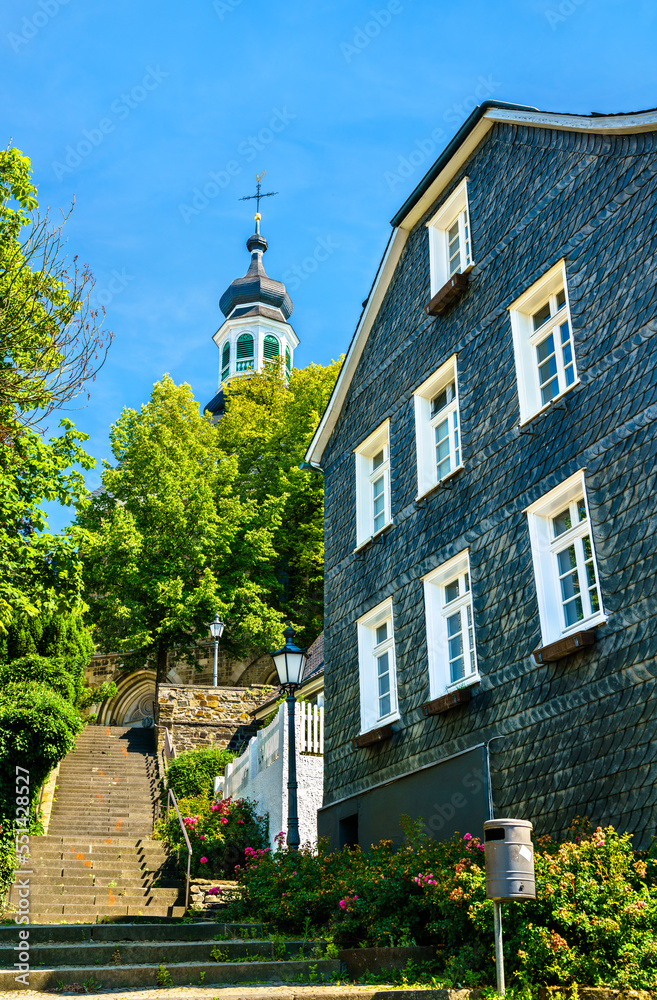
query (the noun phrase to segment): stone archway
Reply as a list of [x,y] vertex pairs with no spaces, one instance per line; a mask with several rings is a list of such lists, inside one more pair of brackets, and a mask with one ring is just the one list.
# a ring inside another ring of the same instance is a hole
[[117,692],[116,696],[112,699],[103,703],[98,713],[98,724],[103,725],[113,724],[126,727],[141,726],[144,719],[149,718],[153,721],[154,705],[156,698],[156,671],[142,668],[120,677],[116,680]]

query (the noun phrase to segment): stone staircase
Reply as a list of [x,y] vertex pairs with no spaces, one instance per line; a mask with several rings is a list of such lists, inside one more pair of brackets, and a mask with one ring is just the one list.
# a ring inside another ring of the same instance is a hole
[[[78,992],[96,992],[101,989],[164,987],[168,985],[207,985],[225,983],[322,982],[340,973],[341,961],[325,957],[325,942],[273,941],[267,938],[262,927],[211,922],[180,923],[170,922],[158,924],[119,924],[30,926],[24,929],[16,926],[0,926],[0,992],[27,989],[40,991],[62,989],[76,985]],[[18,938],[21,931],[29,937]],[[15,968],[22,963],[27,969]]]
[[[89,921],[137,916],[170,917],[184,915],[184,891],[173,864],[161,843],[151,840],[157,789],[153,731],[139,729],[89,726],[80,734],[74,750],[62,762],[47,836],[30,838],[30,859],[16,879],[29,879],[29,923]],[[10,892],[9,908],[20,905],[16,883]]]

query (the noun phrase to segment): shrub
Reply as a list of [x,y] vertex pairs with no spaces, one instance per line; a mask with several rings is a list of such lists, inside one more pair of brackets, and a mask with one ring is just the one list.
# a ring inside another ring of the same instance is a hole
[[[443,843],[416,840],[398,851],[385,841],[365,852],[354,848],[330,853],[321,845],[316,855],[308,849],[253,855],[239,873],[244,895],[229,905],[226,920],[256,919],[270,924],[271,930],[300,935],[306,922],[332,936],[338,946],[421,944],[439,945],[439,969],[447,984],[494,985],[493,903],[486,899],[482,844],[468,834]],[[507,977],[517,988],[571,984],[650,989],[657,986],[657,887],[649,865],[633,851],[629,834],[620,835],[610,828],[581,835],[566,843],[554,844],[547,837],[536,844],[537,900],[504,906],[504,931]]]
[[73,748],[76,735],[83,729],[83,722],[73,705],[45,684],[37,681],[15,682],[6,685],[0,693],[0,816],[13,819],[15,808],[14,798],[16,766],[28,769],[30,776],[31,796],[36,796],[40,786],[55,765]]
[[223,775],[225,766],[234,759],[234,755],[228,750],[215,747],[208,747],[187,751],[181,754],[170,763],[167,772],[168,787],[172,789],[178,799],[196,796],[211,797],[214,793],[214,777]]
[[0,666],[0,688],[12,683],[22,683],[28,681],[35,681],[44,683],[68,702],[74,703],[76,699],[76,679],[66,667],[64,661],[58,658],[51,658],[34,654],[29,654]]
[[[257,815],[257,803],[247,799],[214,799],[198,797],[180,800],[179,805],[192,850],[191,875],[209,878],[223,876],[231,879],[235,878],[235,869],[244,867],[250,855],[260,856],[268,850],[268,818]],[[167,824],[163,822],[158,833],[172,845],[178,856],[182,868],[186,868],[187,850],[175,811]]]

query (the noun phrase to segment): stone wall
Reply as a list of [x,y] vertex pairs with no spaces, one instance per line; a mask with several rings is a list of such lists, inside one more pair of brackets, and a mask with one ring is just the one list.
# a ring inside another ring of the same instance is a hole
[[[86,682],[95,687],[106,681],[114,681],[117,686],[117,695],[114,699],[93,708],[97,712],[99,724],[135,725],[140,724],[143,717],[154,715],[152,707],[155,698],[155,671],[152,666],[133,670],[122,668],[122,657],[118,654],[95,654],[85,670]],[[277,684],[273,662],[268,654],[255,653],[238,661],[226,657],[219,646],[217,678],[219,686],[244,688],[267,684],[271,681]],[[211,686],[213,670],[213,642],[205,642],[197,646],[194,651],[195,666],[180,660],[175,652],[169,653],[167,681],[171,685]]]
[[[215,688],[199,685],[175,685],[168,684],[159,686],[157,723],[169,729],[177,752],[203,746],[226,747],[241,727],[248,727],[253,723],[249,713],[271,694],[272,687],[265,685],[255,685],[251,688],[231,687],[219,687]],[[158,728],[158,746],[162,743],[162,730]]]

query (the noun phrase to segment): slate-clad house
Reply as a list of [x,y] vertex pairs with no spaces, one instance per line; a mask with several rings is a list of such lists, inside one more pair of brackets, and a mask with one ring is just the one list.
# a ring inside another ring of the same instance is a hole
[[339,381],[305,459],[324,473],[326,486],[325,785],[318,829],[336,845],[400,837],[399,815],[424,818],[427,831],[438,837],[480,829],[488,811],[532,820],[538,833],[562,833],[577,815],[633,832],[639,845],[651,839],[657,815],[656,665],[655,422],[657,415],[657,112],[589,117],[546,113],[513,105],[487,103],[477,108],[392,221],[393,232],[352,342]]

